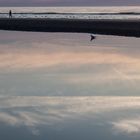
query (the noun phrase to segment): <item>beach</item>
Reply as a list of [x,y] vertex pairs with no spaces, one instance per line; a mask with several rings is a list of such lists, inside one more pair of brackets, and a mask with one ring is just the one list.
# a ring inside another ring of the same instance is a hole
[[35,18],[37,19],[31,18],[0,18],[0,30],[7,30],[24,31],[43,32],[63,32],[82,33],[90,33],[97,34],[110,35],[127,36],[140,37],[140,21],[138,20],[127,19],[122,20],[118,19],[51,19],[43,18],[45,19]]
[[84,140],[95,140],[107,138],[107,140],[112,140],[116,139],[125,140],[139,140],[140,128],[139,118],[140,114],[139,108],[140,106],[140,97],[139,99],[140,87],[139,85],[140,81],[140,39],[133,37],[123,37],[115,36],[97,35],[95,40],[91,43],[89,34],[83,33],[56,33],[40,32],[0,31],[0,104],[0,135],[3,140],[17,139],[24,140],[42,140],[46,139],[53,140],[77,139]]
[[[110,6],[111,2],[122,5],[129,1],[139,5],[132,0],[120,1],[107,0],[105,1],[86,0],[88,1],[79,0],[75,1],[63,0],[31,0],[25,1],[17,0],[2,0],[0,10],[0,136],[1,140],[76,140],[140,140],[140,37],[140,6]],[[86,7],[85,4],[91,1],[97,3],[102,2],[104,6],[90,6]],[[60,7],[55,4],[60,2],[61,4],[70,2],[73,6],[65,7],[67,6]],[[29,7],[33,3],[38,5],[42,3],[43,7]],[[49,2],[54,2],[54,7],[49,7]],[[83,8],[75,4],[80,4],[84,2]],[[43,3],[48,1],[47,8]],[[7,3],[7,5],[2,7],[2,3]],[[16,5],[16,1],[21,5]],[[11,7],[12,2],[15,7]],[[25,3],[28,7],[23,7]]]

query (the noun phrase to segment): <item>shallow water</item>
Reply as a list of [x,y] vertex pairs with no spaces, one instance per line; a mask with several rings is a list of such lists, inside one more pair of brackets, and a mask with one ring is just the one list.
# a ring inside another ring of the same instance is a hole
[[90,34],[62,33],[42,33],[20,32],[0,31],[0,137],[4,140],[18,139],[25,140],[42,140],[46,139],[53,140],[76,139],[87,140],[97,140],[106,138],[108,140],[133,140],[131,139],[138,140],[140,137],[140,96],[140,85],[139,87],[140,79],[140,39],[138,38],[103,36],[98,35],[96,40],[90,42]]
[[61,140],[67,139],[69,140],[73,139],[90,140],[96,139],[95,140],[107,138],[109,140],[119,139],[124,140],[132,140],[130,139],[138,140],[140,137],[140,116],[139,118],[140,113],[139,109],[140,105],[140,97],[78,97],[30,97],[24,96],[26,97],[0,97],[0,135],[3,140],[18,139],[25,140],[23,139],[31,140],[35,140],[39,139],[42,140],[47,139],[52,140],[56,139]]
[[53,13],[121,13],[125,12],[125,13],[129,12],[140,13],[140,7],[138,6],[118,6],[114,7],[116,6],[104,7],[95,7],[91,6],[93,7],[0,7],[0,13],[5,13],[9,12],[10,8],[13,12],[18,13],[44,13],[48,12]]
[[[124,15],[119,14],[121,15],[118,14],[118,15],[113,14],[115,15],[111,14],[104,15],[88,14],[31,14],[28,13],[24,14],[13,14],[13,18],[42,18],[57,19],[140,19],[140,14],[136,15],[122,14]],[[0,18],[9,18],[9,15],[7,14],[0,14]]]
[[0,86],[1,92],[5,95],[32,95],[42,95],[49,96],[53,95],[72,96],[80,96],[84,95],[88,96],[97,95],[113,95],[111,96],[120,95],[125,95],[129,96],[134,95],[139,95],[140,91],[140,85],[139,87],[140,77],[140,48],[139,46],[140,42],[139,38],[120,37],[106,36],[97,36],[97,39],[90,43],[90,35],[88,34],[46,33],[38,33],[16,32],[1,31],[0,34]]
[[[13,17],[18,18],[67,18],[74,19],[72,18],[84,19],[140,19],[140,8],[139,6],[124,6],[120,7],[121,6],[117,7],[0,7],[0,18],[3,18],[8,17],[8,13],[10,9],[14,13]],[[111,13],[124,13],[122,14],[114,15]],[[109,13],[106,15],[95,15],[100,13],[101,14]],[[139,13],[139,14],[135,14],[135,13]],[[55,14],[56,13],[58,14]],[[110,13],[112,14],[109,14]]]

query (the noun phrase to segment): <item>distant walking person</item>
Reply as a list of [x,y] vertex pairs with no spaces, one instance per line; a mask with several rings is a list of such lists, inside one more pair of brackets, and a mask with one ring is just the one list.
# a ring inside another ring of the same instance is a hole
[[12,18],[12,11],[10,9],[9,14],[9,18]]

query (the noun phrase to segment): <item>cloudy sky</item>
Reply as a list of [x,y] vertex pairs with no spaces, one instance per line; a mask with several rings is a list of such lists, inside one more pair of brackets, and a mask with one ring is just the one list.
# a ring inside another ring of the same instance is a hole
[[116,6],[120,5],[118,6],[124,5],[122,6],[129,5],[138,6],[140,3],[140,1],[138,0],[122,0],[124,1],[120,0],[97,0],[99,1],[95,0],[23,0],[25,1],[21,0],[0,0],[0,6],[113,6],[111,5]]

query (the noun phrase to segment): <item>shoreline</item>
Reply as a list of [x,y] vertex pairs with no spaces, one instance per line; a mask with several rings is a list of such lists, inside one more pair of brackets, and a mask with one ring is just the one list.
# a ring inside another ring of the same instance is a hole
[[140,37],[140,20],[129,20],[105,19],[107,20],[103,19],[52,19],[44,18],[46,19],[40,18],[0,18],[0,30],[28,31],[35,32],[65,32],[82,33],[86,33],[108,35],[126,36],[139,37]]
[[[71,12],[67,13],[57,12],[41,12],[43,13],[39,12],[16,12],[14,13],[13,11],[13,14],[22,14],[20,15],[24,14],[28,14],[26,15],[31,14],[36,14],[41,15],[48,14],[52,14],[56,15],[54,14],[59,15],[59,14],[68,15],[140,15],[140,12],[108,12],[108,13],[106,12],[102,13],[104,12],[99,13],[101,12],[95,12],[91,13],[93,12],[89,13],[88,12],[80,13],[81,12],[77,13],[79,12],[75,13]],[[0,14],[7,14],[8,16],[8,13],[3,13],[1,12]]]

